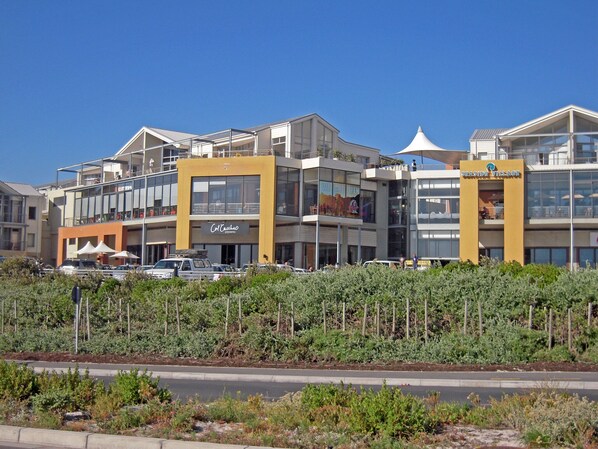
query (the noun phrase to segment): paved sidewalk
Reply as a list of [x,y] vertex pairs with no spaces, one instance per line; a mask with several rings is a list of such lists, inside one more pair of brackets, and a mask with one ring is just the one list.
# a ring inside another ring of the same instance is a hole
[[111,435],[82,432],[51,430],[0,425],[0,443],[14,443],[50,447],[80,449],[277,449],[264,447],[196,442],[190,442],[175,440]]

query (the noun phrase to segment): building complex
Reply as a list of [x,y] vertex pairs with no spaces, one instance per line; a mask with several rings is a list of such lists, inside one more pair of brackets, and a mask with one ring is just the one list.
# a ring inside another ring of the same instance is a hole
[[[417,254],[419,258],[443,261],[470,260],[476,263],[484,256],[505,260],[574,266],[596,263],[598,255],[598,113],[576,106],[569,106],[512,128],[478,129],[471,135],[469,151],[447,151],[432,144],[420,128],[411,145],[389,158],[376,149],[342,140],[338,130],[317,113],[246,129],[231,129],[209,134],[195,134],[143,127],[115,155],[58,169],[57,183],[69,173],[76,178],[71,186],[47,190],[50,242],[48,261],[59,265],[64,258],[71,257],[89,240],[93,245],[103,241],[117,251],[127,250],[141,257],[143,264],[151,264],[178,249],[206,249],[210,260],[239,266],[251,262],[289,262],[300,267],[350,263],[372,259],[397,259]],[[25,245],[23,234],[16,240]]]

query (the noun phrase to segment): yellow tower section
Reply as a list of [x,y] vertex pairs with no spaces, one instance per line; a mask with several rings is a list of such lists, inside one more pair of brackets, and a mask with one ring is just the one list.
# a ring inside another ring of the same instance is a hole
[[176,249],[191,249],[191,225],[190,220],[192,185],[192,178],[202,176],[245,176],[256,175],[260,176],[260,206],[259,229],[259,262],[266,262],[274,260],[275,201],[276,181],[276,171],[275,156],[258,156],[254,157],[204,158],[181,159],[177,161],[178,177],[178,201],[176,235]]
[[479,227],[480,223],[479,210],[479,192],[481,183],[491,181],[502,181],[504,191],[504,260],[524,263],[524,205],[525,191],[524,172],[525,166],[523,160],[474,160],[470,161],[462,161],[460,167],[460,260],[479,263]]

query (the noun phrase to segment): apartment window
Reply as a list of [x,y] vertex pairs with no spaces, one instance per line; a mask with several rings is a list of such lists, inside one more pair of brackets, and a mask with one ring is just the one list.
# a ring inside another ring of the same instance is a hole
[[33,233],[28,233],[27,236],[27,247],[30,248],[35,247],[35,234]]
[[286,136],[280,136],[282,137],[278,137],[272,138],[272,148],[274,155],[282,157],[286,157]]
[[28,218],[31,220],[35,220],[36,218],[36,207],[32,207],[32,206],[28,208]]
[[558,266],[564,266],[568,263],[567,257],[568,253],[567,248],[525,248],[525,263],[544,264],[552,264]]

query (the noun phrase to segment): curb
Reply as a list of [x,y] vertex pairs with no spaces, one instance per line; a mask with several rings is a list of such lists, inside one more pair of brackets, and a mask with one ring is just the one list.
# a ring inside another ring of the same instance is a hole
[[198,442],[127,436],[123,436],[80,432],[19,427],[0,425],[0,442],[42,445],[46,446],[50,445],[63,448],[80,449],[282,449],[278,448]]
[[[171,379],[177,380],[248,382],[285,383],[303,384],[307,383],[320,384],[338,384],[342,382],[346,385],[380,386],[384,383],[389,386],[440,387],[531,389],[548,387],[558,389],[589,390],[598,390],[598,381],[560,380],[556,379],[548,381],[536,380],[531,381],[527,380],[497,379],[493,380],[473,379],[438,379],[367,377],[313,376],[281,375],[239,374],[156,371],[147,371],[163,380]],[[90,375],[96,377],[111,377],[116,375],[120,370],[104,369],[92,369],[88,370]],[[34,367],[34,372],[53,371],[60,373],[67,372],[69,368],[54,368],[50,369],[38,367]],[[79,368],[79,372],[84,373],[86,368]]]

